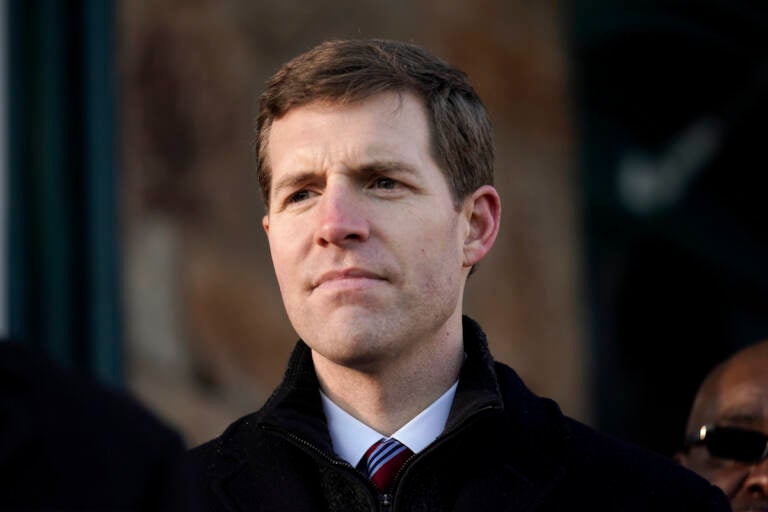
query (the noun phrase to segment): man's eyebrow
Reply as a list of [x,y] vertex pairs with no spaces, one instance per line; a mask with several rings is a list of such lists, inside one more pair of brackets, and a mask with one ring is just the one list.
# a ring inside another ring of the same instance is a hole
[[309,182],[317,178],[319,173],[312,171],[301,171],[290,174],[276,181],[273,186],[273,192],[277,193],[284,189],[291,189]]
[[410,174],[417,174],[416,168],[405,162],[397,160],[372,160],[374,161],[367,162],[356,169],[356,172],[362,174],[369,175],[387,172],[402,172]]
[[[415,167],[405,162],[397,160],[372,160],[350,170],[350,173],[367,177],[387,172],[400,172],[410,174],[418,174]],[[275,182],[272,190],[276,194],[285,189],[291,190],[295,188],[318,179],[322,173],[314,171],[308,170],[295,172],[283,177]]]
[[734,408],[725,411],[719,416],[719,421],[725,423],[739,425],[751,425],[760,424],[762,421],[762,416],[759,412],[740,408]]

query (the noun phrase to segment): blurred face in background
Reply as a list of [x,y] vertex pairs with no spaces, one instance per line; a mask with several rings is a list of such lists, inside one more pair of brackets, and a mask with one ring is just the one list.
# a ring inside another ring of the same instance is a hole
[[754,511],[768,512],[768,421],[768,341],[746,349],[723,364],[705,381],[697,396],[688,424],[688,435],[696,441],[689,445],[687,452],[678,455],[679,462],[721,488],[729,497],[733,510],[737,512]]

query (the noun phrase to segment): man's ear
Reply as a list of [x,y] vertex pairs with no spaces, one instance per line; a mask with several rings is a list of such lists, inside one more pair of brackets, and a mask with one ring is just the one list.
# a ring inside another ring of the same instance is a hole
[[489,185],[484,185],[476,190],[472,195],[465,199],[464,208],[469,224],[469,229],[464,242],[463,252],[464,256],[464,265],[470,267],[476,264],[489,252],[495,241],[499,230],[501,209],[501,203],[499,195],[495,188]]
[[269,234],[269,215],[265,214],[262,219],[262,225],[267,235]]

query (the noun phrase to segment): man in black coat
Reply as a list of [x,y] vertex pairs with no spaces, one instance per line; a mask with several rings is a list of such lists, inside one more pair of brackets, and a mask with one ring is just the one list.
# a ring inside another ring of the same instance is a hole
[[295,58],[274,75],[261,99],[257,143],[258,176],[267,210],[263,221],[280,290],[290,321],[300,337],[283,382],[261,410],[234,423],[223,435],[191,451],[180,477],[184,510],[346,510],[606,510],[729,510],[725,497],[714,486],[670,461],[605,437],[562,415],[554,402],[534,396],[508,366],[492,361],[481,327],[461,313],[466,278],[492,247],[498,233],[501,203],[493,184],[493,148],[489,118],[466,75],[414,45],[384,40],[328,41]]

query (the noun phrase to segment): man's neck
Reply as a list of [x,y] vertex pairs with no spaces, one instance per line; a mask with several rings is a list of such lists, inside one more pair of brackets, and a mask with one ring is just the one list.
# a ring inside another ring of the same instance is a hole
[[313,351],[313,359],[322,390],[331,400],[351,415],[382,434],[390,435],[408,422],[438,398],[453,385],[458,377],[464,356],[460,327],[458,332],[440,335],[433,340],[422,340],[418,349],[406,357],[388,362],[375,368],[358,369],[336,364]]

